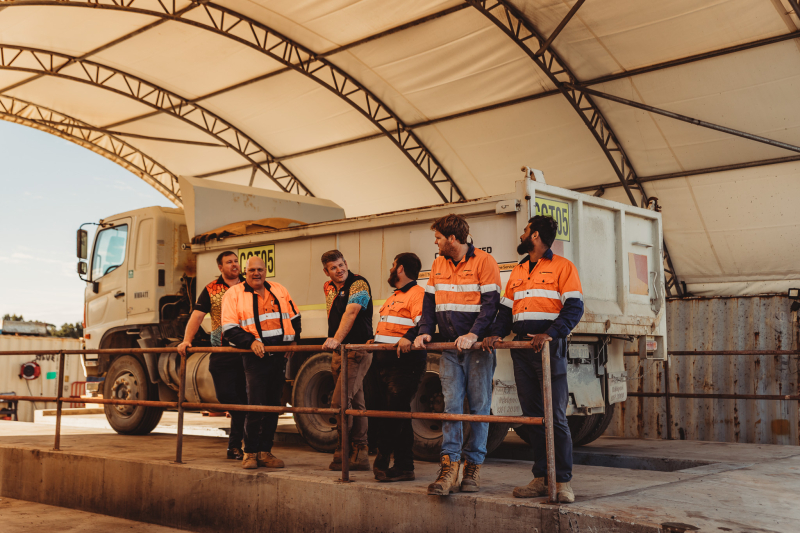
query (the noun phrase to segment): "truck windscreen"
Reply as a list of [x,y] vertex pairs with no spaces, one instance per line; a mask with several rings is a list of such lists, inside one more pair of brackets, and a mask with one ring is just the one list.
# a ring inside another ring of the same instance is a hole
[[95,281],[117,268],[124,262],[128,229],[127,224],[105,229],[99,232],[95,241],[92,263],[92,280]]

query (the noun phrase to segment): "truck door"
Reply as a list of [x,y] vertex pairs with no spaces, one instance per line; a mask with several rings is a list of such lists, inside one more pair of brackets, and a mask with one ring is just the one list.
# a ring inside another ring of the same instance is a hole
[[111,328],[123,325],[126,320],[126,303],[128,297],[126,293],[127,275],[128,237],[132,219],[126,218],[114,222],[113,226],[101,229],[96,236],[91,261],[90,281],[97,283],[97,292],[93,291],[92,284],[88,285],[86,291],[86,331],[98,335]]
[[[132,255],[127,258],[127,292],[126,296],[129,316],[140,315],[147,313],[155,313],[156,289],[156,266],[154,234],[154,218],[146,218],[137,222],[136,238],[130,237]],[[134,323],[150,322],[158,319],[147,317],[137,316],[130,320]]]

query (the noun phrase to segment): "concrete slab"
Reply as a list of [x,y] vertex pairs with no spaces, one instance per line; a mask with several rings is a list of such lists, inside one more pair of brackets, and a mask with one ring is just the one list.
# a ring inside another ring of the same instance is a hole
[[[276,444],[274,453],[286,461],[287,469],[243,471],[238,463],[224,459],[225,440],[218,438],[186,436],[184,452],[185,465],[174,465],[175,438],[166,434],[130,437],[73,428],[64,431],[62,452],[52,452],[52,434],[41,434],[42,425],[0,421],[0,496],[29,500],[196,531],[242,530],[251,531],[313,531],[317,530],[386,531],[589,531],[656,532],[664,522],[683,522],[700,527],[702,531],[796,531],[800,513],[792,499],[800,490],[800,449],[788,446],[652,441],[604,438],[578,452],[636,459],[640,466],[659,458],[690,460],[703,465],[677,471],[649,470],[586,465],[576,465],[573,484],[577,501],[573,505],[549,506],[542,499],[522,500],[511,498],[512,488],[530,481],[530,462],[490,457],[482,470],[483,486],[481,493],[454,494],[446,498],[426,496],[426,487],[435,477],[439,466],[429,463],[417,463],[417,481],[395,484],[377,483],[370,472],[352,472],[353,484],[340,484],[337,473],[326,470],[331,455],[318,453],[303,445]],[[510,436],[503,448],[524,447]],[[38,426],[35,434],[27,434],[19,425]]]
[[26,533],[35,532],[62,533],[106,533],[110,531],[124,531],[128,533],[176,533],[181,531],[173,528],[143,523],[92,513],[8,498],[0,498],[0,521],[3,533]]

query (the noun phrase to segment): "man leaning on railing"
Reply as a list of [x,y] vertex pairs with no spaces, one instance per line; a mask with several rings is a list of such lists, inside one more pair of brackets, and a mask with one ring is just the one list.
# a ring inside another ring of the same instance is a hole
[[[246,281],[229,289],[223,298],[222,311],[223,342],[231,346],[252,351],[242,355],[246,377],[248,405],[280,406],[284,384],[286,360],[291,356],[291,352],[269,352],[269,346],[296,345],[301,331],[300,315],[287,289],[278,283],[265,281],[266,270],[264,262],[258,256],[248,259],[246,270]],[[260,466],[271,468],[283,468],[285,463],[271,453],[279,413],[248,412],[245,420],[243,469],[254,469]]]

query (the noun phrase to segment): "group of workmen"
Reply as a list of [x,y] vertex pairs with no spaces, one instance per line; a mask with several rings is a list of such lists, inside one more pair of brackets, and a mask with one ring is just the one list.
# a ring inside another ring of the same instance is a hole
[[[396,350],[354,350],[346,352],[348,408],[407,412],[427,366],[426,344],[434,339],[455,344],[456,349],[442,351],[439,366],[445,413],[462,414],[466,397],[470,414],[490,415],[493,373],[496,366],[495,344],[513,331],[516,340],[529,342],[530,348],[511,350],[516,385],[523,416],[542,417],[544,412],[542,388],[542,349],[548,341],[550,350],[556,469],[556,480],[547,480],[544,426],[522,426],[534,451],[533,479],[528,485],[515,488],[512,495],[521,498],[547,496],[548,482],[556,482],[559,502],[572,503],[572,444],[566,414],[568,400],[566,339],[583,315],[583,299],[577,269],[570,261],[551,252],[558,225],[551,217],[535,216],[529,220],[516,251],[525,257],[514,267],[501,297],[500,267],[492,256],[468,243],[469,226],[464,216],[449,214],[431,224],[438,250],[426,286],[416,284],[423,265],[413,252],[396,255],[387,281],[395,290],[380,309],[380,319],[374,335],[372,292],[367,279],[350,271],[342,253],[335,249],[322,254],[323,272],[330,278],[324,285],[329,334],[322,347],[332,353],[331,369],[335,383],[330,407],[341,407],[341,345],[395,344]],[[207,285],[199,297],[179,350],[186,353],[208,312],[212,320],[211,343],[249,350],[241,356],[211,354],[210,369],[220,403],[280,406],[289,352],[270,352],[271,347],[297,345],[301,332],[301,314],[284,285],[266,281],[266,267],[259,257],[249,258],[242,277],[236,253],[224,251],[217,260],[221,276]],[[472,422],[465,440],[461,421],[443,421],[439,477],[428,486],[428,494],[445,496],[455,491],[478,492],[481,484],[480,470],[487,452],[488,422]],[[272,453],[278,413],[232,411],[227,458],[242,460],[243,469],[284,468],[284,462]],[[378,449],[372,467],[376,479],[384,482],[414,480],[413,446],[414,436],[410,419],[371,418]],[[329,469],[341,471],[343,454],[347,452],[351,470],[369,470],[368,418],[337,419],[338,444]],[[378,389],[365,403],[364,382],[369,369]],[[350,449],[342,450],[342,432],[348,431]]]

